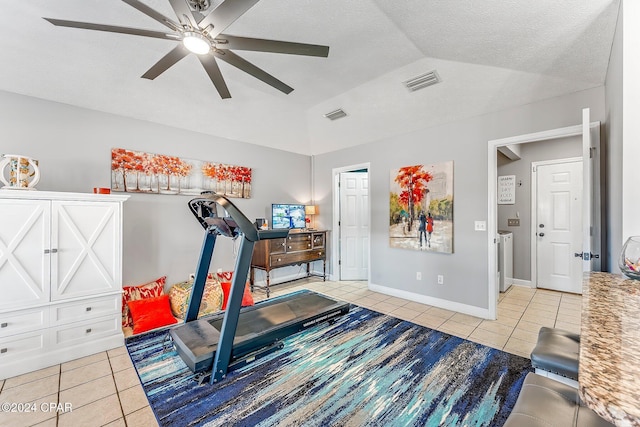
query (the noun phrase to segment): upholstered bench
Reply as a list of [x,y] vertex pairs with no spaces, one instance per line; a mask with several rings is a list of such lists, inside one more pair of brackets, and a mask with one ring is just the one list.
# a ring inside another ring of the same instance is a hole
[[514,407],[503,427],[548,427],[552,426],[565,427],[608,427],[613,425],[603,419],[590,409],[579,404],[578,391],[574,388],[551,379],[530,372],[526,377]]
[[[579,358],[580,336],[577,334],[554,328],[542,327],[539,332],[537,343],[531,354],[531,358],[532,366],[536,369],[536,373],[555,379],[577,388]],[[572,380],[567,382],[566,378]]]

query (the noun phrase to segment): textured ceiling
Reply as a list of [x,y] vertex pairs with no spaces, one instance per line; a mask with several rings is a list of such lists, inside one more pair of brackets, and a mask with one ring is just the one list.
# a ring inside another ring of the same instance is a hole
[[[220,66],[233,98],[221,99],[196,58],[190,55],[153,81],[140,78],[143,73],[174,46],[175,42],[134,36],[56,27],[40,18],[45,17],[133,27],[163,31],[165,27],[119,0],[31,0],[0,2],[0,90],[4,90],[299,153],[318,154],[387,137],[602,85],[605,79],[620,0],[408,0],[262,0],[228,28],[227,34],[318,44],[331,46],[328,58],[249,52],[237,53],[296,89],[288,96],[222,62]],[[436,68],[443,82],[415,93],[407,91],[401,82]],[[167,16],[175,17],[167,0],[141,0]],[[331,123],[322,115],[341,106],[350,116]]]

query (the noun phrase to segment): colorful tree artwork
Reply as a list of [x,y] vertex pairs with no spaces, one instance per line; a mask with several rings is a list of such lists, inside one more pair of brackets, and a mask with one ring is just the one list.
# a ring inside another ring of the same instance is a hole
[[391,247],[436,252],[453,253],[453,161],[430,165],[419,165],[405,166],[391,171],[391,185],[389,211],[389,234]]
[[252,168],[186,159],[175,156],[139,152],[116,147],[112,151],[112,191],[145,193],[198,195],[203,191],[214,191],[229,197],[250,198]]

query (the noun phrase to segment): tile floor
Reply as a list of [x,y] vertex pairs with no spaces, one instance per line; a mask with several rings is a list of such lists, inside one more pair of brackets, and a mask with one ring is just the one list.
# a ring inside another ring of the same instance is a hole
[[[125,348],[121,347],[112,350],[0,381],[0,403],[30,403],[31,412],[14,413],[0,411],[0,426],[23,427],[29,426],[58,427],[128,426],[141,427],[158,426]],[[581,296],[512,286],[506,293],[500,295],[498,307],[498,320],[490,321],[367,290],[366,282],[320,282],[305,280],[276,286],[271,289],[274,296],[302,289],[312,289],[358,305],[528,358],[537,338],[537,332],[541,326],[556,327],[576,332],[580,331]],[[255,300],[264,299],[262,292],[255,295]]]

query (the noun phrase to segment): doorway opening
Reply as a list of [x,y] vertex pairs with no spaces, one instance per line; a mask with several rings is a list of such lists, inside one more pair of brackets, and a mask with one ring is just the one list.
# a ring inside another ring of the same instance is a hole
[[332,252],[333,280],[362,280],[370,281],[370,220],[371,216],[369,198],[369,178],[370,164],[366,163],[333,169],[333,222],[332,245],[334,249]]
[[[534,224],[535,215],[531,214],[528,220],[529,224],[519,225],[523,213],[531,213],[530,209],[514,209],[503,219],[504,223],[498,221],[498,166],[499,152],[505,152],[507,157],[519,158],[518,152],[526,145],[535,146],[529,143],[549,143],[553,140],[562,141],[573,138],[578,140],[583,168],[580,176],[583,187],[582,220],[581,241],[573,254],[582,271],[600,269],[600,259],[594,259],[591,252],[600,253],[600,226],[602,219],[600,208],[600,192],[596,191],[600,185],[600,122],[589,122],[589,112],[587,108],[583,112],[583,124],[564,128],[489,141],[488,160],[488,222],[487,226],[488,236],[488,296],[489,318],[496,319],[500,277],[498,275],[498,229],[508,227],[509,231],[517,230],[531,238],[530,254],[513,253],[515,262],[530,269],[530,280],[513,280],[513,283],[537,288],[536,266],[538,262],[535,256],[537,240],[546,236],[538,236],[540,223]],[[531,180],[533,176],[528,173],[514,179],[517,186],[524,180]],[[514,277],[518,274],[518,269],[514,264]],[[532,193],[534,186],[529,183]],[[518,241],[515,234],[514,242]],[[528,199],[532,200],[533,194]]]

